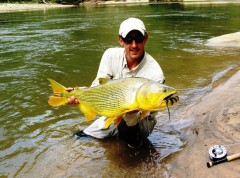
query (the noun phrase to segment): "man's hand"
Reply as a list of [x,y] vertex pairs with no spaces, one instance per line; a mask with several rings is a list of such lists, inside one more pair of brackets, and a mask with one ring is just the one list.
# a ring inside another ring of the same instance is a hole
[[65,89],[67,90],[65,91],[70,92],[74,90],[74,88],[70,87],[69,87]]
[[137,110],[133,110],[135,111],[131,111],[127,113],[126,112],[123,118],[125,121],[128,127],[129,126],[133,126],[135,125],[140,121],[141,117],[141,111]]
[[[77,98],[73,96],[72,95],[69,99],[68,97],[68,102],[66,103],[71,104],[79,104],[79,102]],[[65,90],[68,92],[70,92],[74,90],[74,88],[69,87]]]
[[66,103],[71,104],[79,104],[79,102],[77,98],[73,96],[72,95],[69,99],[68,97],[68,102]]

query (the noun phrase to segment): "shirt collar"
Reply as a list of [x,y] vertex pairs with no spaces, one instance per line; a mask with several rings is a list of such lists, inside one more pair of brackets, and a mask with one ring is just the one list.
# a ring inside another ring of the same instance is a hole
[[[130,71],[133,71],[139,68],[139,66],[142,66],[145,62],[146,58],[145,55],[146,57],[146,52],[144,52],[144,56],[141,62],[135,67]],[[125,52],[124,50],[123,61],[122,69],[127,68],[128,70],[127,61],[127,60],[125,56]]]
[[128,68],[127,63],[126,56],[125,58],[125,53],[124,51],[123,60],[123,64],[122,69],[127,68]]

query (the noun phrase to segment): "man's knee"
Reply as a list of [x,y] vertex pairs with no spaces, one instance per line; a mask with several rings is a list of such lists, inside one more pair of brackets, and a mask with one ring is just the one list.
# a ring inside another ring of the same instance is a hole
[[127,126],[126,122],[123,119],[118,126],[119,137],[123,139],[123,140],[127,142],[128,146],[132,148],[136,148],[140,147],[143,141],[143,139],[141,135],[139,124],[137,124],[133,126]]

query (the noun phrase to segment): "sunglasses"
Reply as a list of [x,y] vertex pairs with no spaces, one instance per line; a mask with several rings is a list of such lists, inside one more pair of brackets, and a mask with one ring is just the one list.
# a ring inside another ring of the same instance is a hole
[[142,43],[144,41],[145,37],[145,34],[144,36],[142,35],[137,35],[133,37],[127,37],[123,38],[121,35],[122,40],[127,44],[131,44],[133,41],[134,39],[136,43]]

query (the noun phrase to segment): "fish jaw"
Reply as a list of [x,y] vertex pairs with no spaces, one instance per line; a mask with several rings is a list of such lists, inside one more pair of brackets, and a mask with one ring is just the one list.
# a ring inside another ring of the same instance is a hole
[[176,104],[178,101],[179,103],[179,97],[177,96],[170,95],[170,96],[164,99],[161,104],[159,108],[159,110],[163,110],[167,109],[167,108],[172,106]]
[[137,100],[139,104],[139,106],[142,110],[153,111],[161,110],[162,106],[162,102],[167,98],[177,93],[176,89],[175,89],[172,87],[162,84],[160,84],[156,82],[147,82],[140,88],[137,94]]

